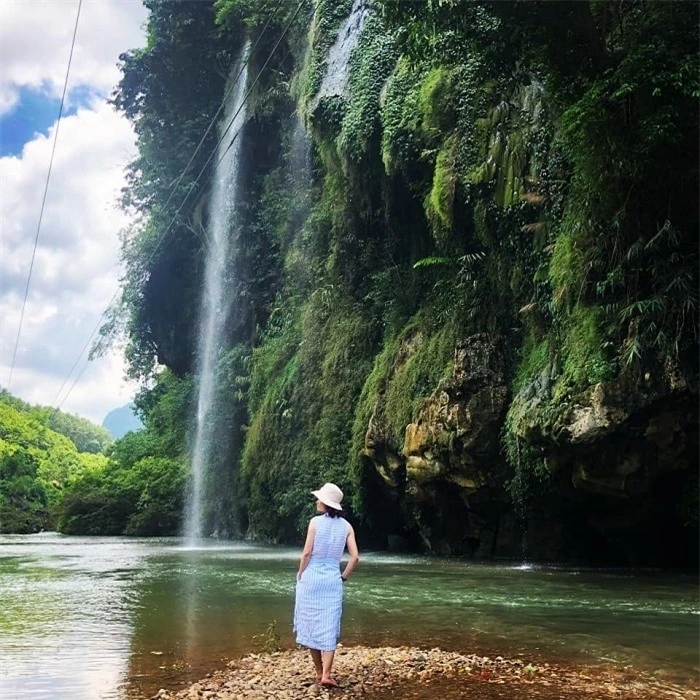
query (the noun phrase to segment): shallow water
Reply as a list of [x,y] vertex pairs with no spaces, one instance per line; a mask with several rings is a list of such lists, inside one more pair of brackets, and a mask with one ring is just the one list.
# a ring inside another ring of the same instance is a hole
[[[46,534],[29,536],[0,536],[0,698],[61,698],[79,700],[123,697],[127,690],[150,695],[162,687],[177,687],[223,665],[226,658],[261,648],[267,629],[274,622],[283,646],[292,646],[291,623],[294,581],[300,550],[235,543],[213,543],[201,549],[187,549],[176,539],[80,538]],[[698,627],[700,607],[696,577],[650,571],[637,572],[469,562],[423,557],[366,554],[346,590],[343,638],[344,643],[438,646],[472,652],[635,666],[687,684],[698,678]]]

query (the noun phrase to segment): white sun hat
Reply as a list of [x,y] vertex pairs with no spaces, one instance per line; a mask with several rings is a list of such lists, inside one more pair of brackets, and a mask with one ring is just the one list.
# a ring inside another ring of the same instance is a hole
[[343,493],[339,487],[332,483],[326,483],[318,490],[310,492],[325,505],[336,510],[342,510],[341,503],[343,497]]

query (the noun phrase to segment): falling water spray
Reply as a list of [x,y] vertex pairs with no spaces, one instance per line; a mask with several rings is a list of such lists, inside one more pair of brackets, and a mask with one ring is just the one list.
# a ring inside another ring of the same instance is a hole
[[[189,546],[194,546],[200,538],[212,533],[204,531],[203,510],[207,483],[217,450],[216,432],[218,415],[215,407],[217,364],[225,348],[226,329],[231,310],[230,306],[232,243],[235,239],[234,231],[239,188],[241,139],[239,135],[244,123],[246,113],[244,101],[247,79],[246,62],[249,48],[247,43],[238,62],[233,68],[231,80],[237,81],[228,94],[224,115],[219,127],[219,135],[223,137],[219,145],[208,213],[208,230],[204,280],[200,307],[197,364],[197,402],[195,435],[192,456],[192,488],[187,508],[185,534]],[[237,522],[237,513],[233,513],[233,520]]]

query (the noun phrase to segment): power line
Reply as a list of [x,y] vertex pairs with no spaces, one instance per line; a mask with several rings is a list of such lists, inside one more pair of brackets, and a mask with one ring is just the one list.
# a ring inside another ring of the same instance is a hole
[[[271,60],[276,50],[290,29],[306,0],[300,0],[294,12],[257,75],[255,79],[243,97],[241,103],[214,147],[169,223],[159,238],[144,266],[148,266],[156,254],[173,224],[194,190],[200,179],[249,97],[265,69]],[[118,289],[112,297],[94,329],[83,347],[57,395],[57,399],[83,354],[102,324],[102,319],[107,311],[117,298],[120,290]],[[89,363],[89,358],[76,377],[68,391],[55,410],[59,410],[73,390]],[[248,56],[226,96],[227,97],[248,63],[252,54],[252,48]],[[274,14],[281,4],[280,0],[253,47],[257,44]],[[174,188],[178,185],[195,156],[193,154],[185,169],[177,179]],[[239,136],[245,125],[244,123],[232,139],[227,149],[228,150]],[[213,119],[204,136],[197,147],[199,149],[213,124]],[[218,115],[225,102],[225,98],[216,114]],[[166,205],[172,197],[173,191],[166,201]]]
[[[64,380],[52,404],[56,404],[71,375],[77,366],[83,354],[90,344],[95,334],[102,324],[102,319],[106,313],[106,309],[102,314],[97,324],[86,341],[72,366]],[[118,292],[113,295],[113,296],[107,306],[107,310],[116,299]],[[57,411],[65,401],[70,391],[69,391],[56,409]],[[81,371],[76,379],[80,377],[87,366],[87,362],[85,366]]]
[[[220,105],[208,125],[190,158],[178,177],[174,181],[169,195],[162,207],[165,208],[171,200],[184,176],[191,165],[209,133],[216,122],[230,94],[235,87],[248,64],[251,56],[280,7],[284,0],[279,0],[271,13],[253,45],[246,59],[225,93]],[[105,310],[102,314],[79,353],[63,382],[53,402],[57,403],[68,381],[79,363],[81,358],[90,345],[92,340],[102,325],[102,319],[117,298],[121,290],[117,289],[109,301]],[[175,215],[164,231],[154,249],[144,265],[148,266],[158,249],[160,243],[164,238],[191,192],[188,191],[187,195],[178,209]],[[87,367],[87,362],[77,376],[66,395],[58,406],[62,406],[73,389],[78,380]],[[195,183],[195,185],[201,175],[201,171]],[[214,150],[218,149],[219,141]]]
[[269,16],[264,26],[250,50],[249,54],[230,86],[224,95],[220,105],[210,122],[207,128],[185,167],[173,184],[171,192],[162,208],[167,206],[187,171],[194,160],[209,133],[216,122],[230,94],[233,90],[245,69],[248,65],[250,58],[272,20],[275,16],[279,8],[284,0],[278,0],[277,4]]
[[78,7],[72,39],[69,57],[55,132],[43,197],[40,212],[33,248],[20,317],[16,340],[13,353],[7,389],[10,389],[16,357],[26,306],[33,268],[40,232],[50,179],[61,119],[62,116],[70,71],[77,33],[78,26],[82,4],[82,0],[79,0]]

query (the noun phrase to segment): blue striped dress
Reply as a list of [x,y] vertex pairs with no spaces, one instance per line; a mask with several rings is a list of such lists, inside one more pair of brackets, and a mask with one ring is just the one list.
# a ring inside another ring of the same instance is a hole
[[315,533],[312,552],[309,563],[297,583],[294,614],[294,628],[297,643],[306,647],[323,651],[335,651],[340,634],[343,588],[339,563],[344,551],[350,527],[349,523],[341,517],[332,518],[326,514],[314,517]]

